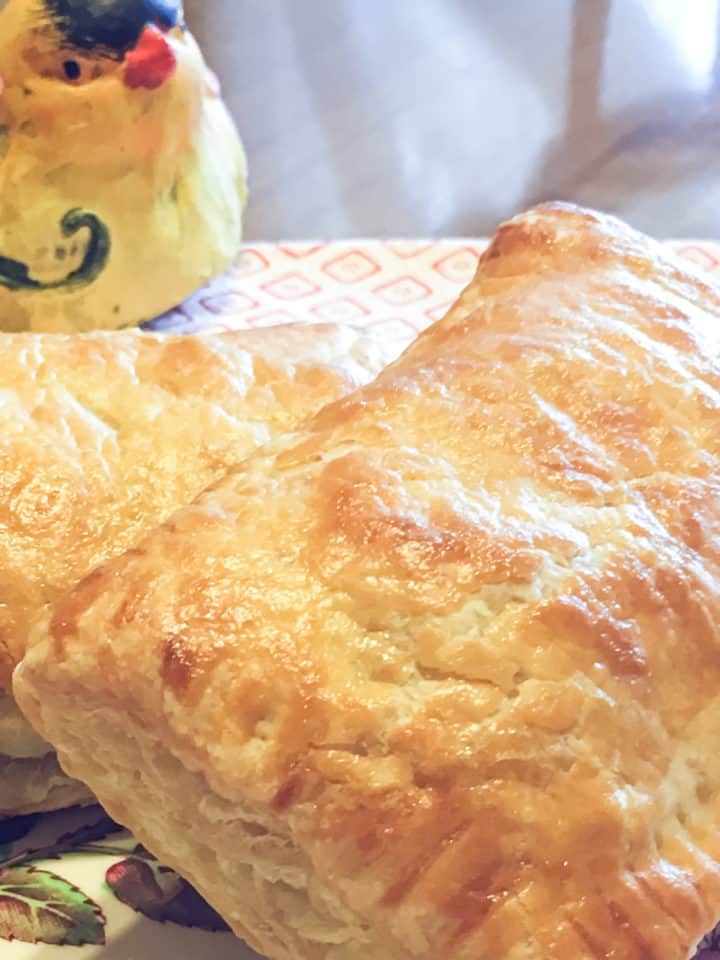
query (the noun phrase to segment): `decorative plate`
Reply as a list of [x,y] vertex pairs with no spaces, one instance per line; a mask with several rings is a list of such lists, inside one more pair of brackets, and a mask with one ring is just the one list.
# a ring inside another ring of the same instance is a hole
[[[0,955],[3,960],[197,960],[253,960],[256,955],[228,932],[223,922],[187,884],[156,861],[97,807],[0,823]],[[362,242],[247,246],[229,273],[150,326],[155,329],[179,331],[262,327],[285,323],[342,323],[382,327],[384,335],[403,344],[443,314],[472,276],[485,240],[454,240],[435,242]],[[671,245],[683,256],[720,278],[720,244],[675,241]],[[720,931],[702,944],[696,960],[720,960]]]

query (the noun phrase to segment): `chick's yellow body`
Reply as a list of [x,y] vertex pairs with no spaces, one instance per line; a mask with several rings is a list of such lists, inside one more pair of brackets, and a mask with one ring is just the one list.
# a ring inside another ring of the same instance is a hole
[[[0,329],[57,331],[126,327],[150,319],[168,310],[229,265],[239,249],[246,196],[246,160],[235,127],[212,82],[199,49],[188,32],[180,27],[162,33],[149,25],[148,52],[131,67],[132,55],[71,49],[41,6],[28,0],[12,0],[0,15]],[[159,77],[156,67],[171,64]],[[130,68],[137,70],[130,85]]]

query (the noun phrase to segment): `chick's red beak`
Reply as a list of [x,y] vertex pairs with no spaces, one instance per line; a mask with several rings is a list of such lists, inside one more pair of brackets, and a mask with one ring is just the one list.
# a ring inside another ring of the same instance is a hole
[[155,26],[147,26],[143,32],[135,48],[126,55],[125,64],[124,83],[131,89],[142,88],[152,90],[159,88],[173,75],[177,67],[177,59],[167,38]]

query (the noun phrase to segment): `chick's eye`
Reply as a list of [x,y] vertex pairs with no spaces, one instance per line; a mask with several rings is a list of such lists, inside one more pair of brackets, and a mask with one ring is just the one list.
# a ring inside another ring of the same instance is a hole
[[80,79],[82,75],[82,70],[79,63],[75,60],[70,59],[63,62],[63,72],[66,78],[70,81],[76,81]]

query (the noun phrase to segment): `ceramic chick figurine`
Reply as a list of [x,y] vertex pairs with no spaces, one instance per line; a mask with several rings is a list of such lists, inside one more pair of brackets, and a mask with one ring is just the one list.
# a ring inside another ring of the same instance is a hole
[[214,79],[184,22],[181,0],[10,0],[0,14],[0,329],[56,331],[127,327],[162,314],[227,267],[239,249],[246,196],[246,165],[243,149]]

